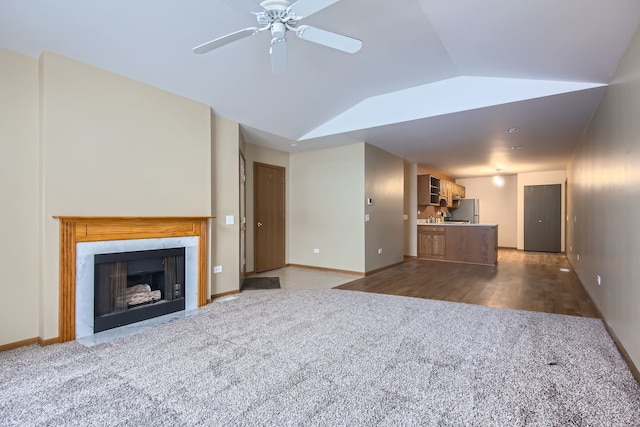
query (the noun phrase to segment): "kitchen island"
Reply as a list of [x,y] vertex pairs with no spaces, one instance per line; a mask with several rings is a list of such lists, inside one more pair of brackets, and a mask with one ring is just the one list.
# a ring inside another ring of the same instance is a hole
[[496,266],[497,262],[497,242],[498,224],[492,224],[429,223],[418,222],[418,258],[443,261],[488,265]]

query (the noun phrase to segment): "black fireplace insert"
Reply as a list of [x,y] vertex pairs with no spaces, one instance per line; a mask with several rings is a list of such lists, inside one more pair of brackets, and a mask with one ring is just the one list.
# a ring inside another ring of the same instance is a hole
[[178,311],[185,310],[185,248],[171,248],[95,255],[94,302],[94,333],[118,327]]

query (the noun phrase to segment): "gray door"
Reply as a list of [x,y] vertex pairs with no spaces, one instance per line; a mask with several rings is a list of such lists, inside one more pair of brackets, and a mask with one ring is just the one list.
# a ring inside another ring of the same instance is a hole
[[524,186],[524,249],[528,251],[551,252],[561,252],[561,184],[547,185]]

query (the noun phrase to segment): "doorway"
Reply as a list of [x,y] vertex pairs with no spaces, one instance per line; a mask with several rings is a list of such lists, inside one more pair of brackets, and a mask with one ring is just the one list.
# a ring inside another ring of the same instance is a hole
[[524,187],[524,251],[550,252],[561,252],[561,205],[562,201],[561,188],[561,184],[555,184],[551,185],[536,185]]
[[256,273],[285,267],[285,168],[254,162],[254,269]]

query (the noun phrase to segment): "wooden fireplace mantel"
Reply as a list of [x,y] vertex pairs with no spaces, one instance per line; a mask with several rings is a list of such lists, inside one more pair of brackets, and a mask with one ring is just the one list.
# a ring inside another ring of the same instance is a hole
[[206,305],[207,301],[207,229],[208,220],[216,217],[210,216],[159,217],[147,217],[139,216],[131,217],[115,216],[111,217],[101,216],[54,216],[60,222],[60,232],[59,325],[59,342],[75,340],[76,261],[76,243],[87,242],[176,237],[193,236],[198,237],[198,307]]

